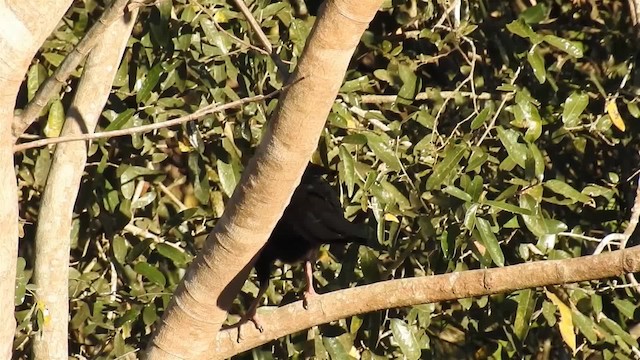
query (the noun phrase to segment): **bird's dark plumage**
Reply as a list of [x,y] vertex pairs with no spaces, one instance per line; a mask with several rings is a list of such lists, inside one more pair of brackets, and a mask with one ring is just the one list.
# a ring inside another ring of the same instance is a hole
[[[311,265],[321,244],[352,243],[367,244],[367,227],[363,224],[354,224],[345,219],[338,195],[328,182],[322,176],[323,172],[319,166],[310,164],[306,170],[287,207],[257,259],[255,266],[260,287],[260,291],[255,302],[251,307],[247,314],[250,318],[254,317],[257,304],[267,288],[272,265],[277,260],[287,263],[306,262],[307,282],[307,290],[304,297],[315,294],[312,282]],[[258,322],[254,321],[259,328]]]
[[362,224],[354,224],[345,219],[343,210],[340,204],[338,195],[325,179],[315,172],[313,168],[308,168],[302,178],[301,183],[295,191],[290,202],[259,256],[255,266],[261,284],[268,282],[271,266],[276,259],[288,263],[293,263],[305,260],[310,260],[310,256],[323,244],[344,243],[353,242],[365,244],[367,240],[367,228]]

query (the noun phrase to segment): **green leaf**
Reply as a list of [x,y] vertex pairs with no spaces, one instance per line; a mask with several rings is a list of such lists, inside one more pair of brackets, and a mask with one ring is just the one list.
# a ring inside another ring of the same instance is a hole
[[585,337],[591,344],[595,344],[598,340],[598,332],[604,331],[598,327],[592,319],[588,317],[583,314],[577,309],[573,308],[573,315],[572,319],[575,326]]
[[470,202],[473,200],[472,196],[460,189],[454,186],[450,185],[443,189],[443,193],[444,192],[466,202]]
[[543,56],[540,53],[536,47],[532,47],[530,51],[527,54],[527,59],[532,68],[534,75],[540,84],[543,84],[546,80],[546,70]]
[[190,260],[190,256],[189,256],[182,250],[167,244],[161,243],[156,245],[156,249],[161,255],[171,260],[177,267],[182,267]]
[[24,301],[26,294],[26,290],[29,276],[25,272],[26,264],[26,260],[22,257],[18,257],[16,264],[16,278],[15,285],[14,302],[15,306],[21,305]]
[[562,117],[563,124],[567,127],[574,127],[580,125],[580,120],[579,118],[589,104],[589,99],[588,95],[584,93],[572,92],[570,96],[566,99],[563,110]]
[[325,349],[328,353],[331,359],[346,360],[350,359],[349,355],[341,341],[339,337],[332,337],[324,336],[322,338]]
[[524,169],[527,157],[527,148],[525,145],[518,142],[519,135],[516,131],[498,126],[497,129],[498,137],[502,143],[510,158],[517,164]]
[[160,313],[157,309],[154,303],[151,303],[144,306],[143,311],[143,320],[144,324],[148,326],[152,326],[156,321],[158,318],[158,314]]
[[523,99],[518,100],[517,106],[513,107],[513,111],[515,118],[513,124],[521,128],[527,128],[527,130],[524,137],[526,141],[532,142],[538,139],[542,131],[542,121],[537,108],[533,105],[529,99]]
[[488,221],[482,218],[478,217],[476,219],[476,229],[477,229],[483,244],[486,248],[491,258],[495,264],[501,267],[504,266],[504,255],[497,239],[494,234]]
[[570,41],[553,35],[544,35],[543,40],[549,44],[567,53],[568,54],[577,58],[581,58],[583,55],[582,49],[577,46]]
[[456,169],[465,152],[466,147],[461,145],[454,145],[446,151],[444,160],[435,166],[431,175],[427,180],[426,185],[427,189],[430,190],[438,189],[441,185],[451,179],[453,171]]
[[626,317],[631,320],[632,320],[636,317],[634,315],[638,307],[638,306],[627,299],[615,299],[614,298],[613,303],[620,312],[622,314]]
[[415,360],[420,359],[421,355],[421,350],[419,345],[409,325],[402,320],[393,318],[390,322],[390,328],[393,335],[394,339],[398,344],[402,353],[406,359],[411,360]]
[[501,201],[485,200],[483,203],[486,205],[490,206],[495,209],[507,211],[511,213],[523,215],[531,215],[533,214],[531,210],[527,209],[511,204],[510,204],[505,201]]
[[41,188],[45,185],[49,172],[51,164],[51,151],[45,150],[40,153],[36,160],[35,167],[33,174],[34,180],[33,186],[37,188]]
[[134,109],[129,108],[125,110],[116,117],[104,130],[105,131],[109,131],[122,129],[125,124],[127,124],[132,117],[135,113]]
[[115,258],[120,264],[124,264],[128,248],[125,238],[119,235],[115,235],[112,242],[112,251]]
[[347,149],[344,145],[339,145],[339,154],[344,171],[343,173],[343,179],[347,186],[347,195],[352,198],[354,189],[356,176],[355,171],[355,162],[353,157],[351,153]]
[[627,104],[627,108],[630,114],[635,118],[640,118],[640,109],[637,104],[638,103],[632,102],[628,102]]
[[525,23],[530,24],[538,24],[546,18],[547,14],[547,9],[545,5],[541,3],[539,3],[534,6],[528,8],[522,12],[519,16]]
[[37,62],[31,66],[27,74],[27,97],[28,101],[31,101],[35,95],[39,87],[42,83],[48,77],[47,72],[44,66],[39,62]]
[[384,162],[391,170],[396,171],[401,171],[401,164],[399,160],[395,150],[390,143],[390,140],[386,140],[382,137],[373,133],[370,132],[366,133],[367,142],[367,146],[374,152],[375,156]]
[[465,215],[463,222],[464,226],[470,231],[472,231],[475,227],[475,223],[477,211],[479,207],[479,203],[474,203],[466,210]]
[[359,134],[353,134],[345,136],[342,140],[342,143],[345,144],[361,145],[365,145],[367,142],[367,138],[365,135]]
[[150,245],[155,241],[152,239],[146,239],[133,246],[133,247],[127,254],[126,258],[126,262],[132,262],[149,249]]
[[198,201],[202,204],[207,204],[209,201],[210,186],[209,179],[206,172],[204,164],[198,153],[194,152],[189,153],[187,165],[193,176],[194,194]]
[[533,143],[528,143],[528,147],[530,151],[531,157],[533,161],[533,170],[534,174],[533,174],[538,181],[542,181],[544,179],[545,165],[546,165],[544,157],[538,147]]
[[403,193],[398,190],[395,186],[387,181],[381,181],[380,184],[383,190],[388,194],[388,198],[392,199],[393,203],[397,204],[401,211],[412,207],[408,199],[404,195]]
[[60,100],[56,100],[51,103],[48,114],[47,122],[43,131],[46,136],[50,138],[57,137],[60,135],[63,126],[65,121],[65,117],[63,105]]
[[241,177],[240,170],[236,162],[232,160],[231,163],[227,163],[219,159],[216,162],[217,169],[221,187],[225,194],[229,197],[231,197]]
[[521,340],[525,339],[530,327],[533,311],[535,307],[535,303],[534,292],[530,289],[526,289],[520,291],[517,297],[517,301],[518,305],[516,313],[516,317],[514,323],[514,331],[517,337]]
[[481,127],[485,122],[488,118],[493,108],[488,106],[483,109],[472,121],[470,127],[473,131]]
[[124,325],[133,321],[137,318],[139,314],[139,310],[137,309],[128,309],[123,315],[119,317],[114,321],[114,325],[116,328],[120,328]]
[[166,284],[166,279],[164,275],[155,267],[145,262],[137,262],[134,267],[134,271],[139,274],[146,278],[152,282],[164,288]]
[[128,183],[134,179],[142,176],[157,175],[161,174],[160,171],[144,167],[138,166],[121,166],[118,170],[119,175],[121,184],[125,184]]
[[548,235],[554,235],[566,230],[567,226],[563,223],[557,220],[544,218],[540,213],[539,205],[533,197],[528,194],[524,194],[520,196],[520,207],[531,211],[533,215],[521,215],[527,227],[533,234],[539,238],[542,238]]
[[556,315],[555,316],[557,310],[556,306],[551,302],[547,300],[544,300],[542,308],[542,313],[548,325],[552,327],[556,324],[557,320]]
[[534,38],[536,35],[532,28],[522,20],[520,19],[512,22],[506,25],[507,30],[514,34],[524,38]]
[[478,172],[483,164],[487,161],[489,157],[487,153],[480,147],[471,147],[471,153],[466,169],[467,174],[472,171]]
[[140,89],[136,95],[136,103],[145,103],[150,97],[152,91],[158,83],[163,72],[162,64],[158,63],[151,68],[148,72],[146,77]]
[[554,179],[545,182],[544,186],[554,192],[572,200],[575,204],[575,202],[581,202],[587,204],[591,204],[594,202],[592,198],[578,191],[569,185],[562,181]]
[[137,199],[131,203],[131,209],[134,209],[143,208],[152,203],[156,198],[156,193],[152,191],[149,191],[142,195]]
[[411,104],[415,98],[418,91],[419,85],[418,86],[419,80],[416,76],[414,70],[408,66],[404,65],[400,65],[398,71],[399,69],[399,76],[402,82],[402,85],[398,93],[396,101],[398,103],[407,104]]
[[601,317],[598,322],[604,327],[608,329],[615,335],[619,336],[621,340],[629,345],[637,348],[639,346],[637,340],[633,337],[619,325],[615,322],[610,319],[605,317]]

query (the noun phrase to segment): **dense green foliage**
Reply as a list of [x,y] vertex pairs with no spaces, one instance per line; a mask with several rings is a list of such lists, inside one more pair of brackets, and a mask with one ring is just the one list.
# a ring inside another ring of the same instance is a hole
[[[356,217],[375,216],[380,249],[350,247],[323,252],[318,264],[319,293],[386,279],[436,274],[591,254],[605,234],[624,231],[633,201],[638,167],[638,76],[635,68],[639,42],[624,1],[540,1],[533,8],[523,2],[475,1],[463,4],[460,25],[454,25],[454,15],[445,16],[446,2],[388,0],[363,37],[324,129],[314,161],[338,171],[335,183],[341,187],[347,215]],[[113,358],[144,347],[154,322],[158,319],[188,264],[220,216],[278,101],[271,100],[208,116],[194,125],[93,142],[77,205],[73,237],[71,280],[71,352],[91,358]],[[237,358],[302,358],[304,348],[320,358],[409,358],[557,358],[571,355],[571,334],[576,333],[577,357],[632,358],[639,347],[630,329],[638,322],[636,295],[623,278],[397,309],[354,317],[312,330],[315,340],[307,345],[307,332],[288,336]],[[283,83],[271,58],[247,45],[257,43],[245,18],[230,4],[221,0],[175,0],[142,9],[99,126],[102,131],[158,122],[192,112],[207,104],[227,102],[280,89]],[[18,322],[17,355],[29,353],[29,340],[46,319],[29,287],[37,209],[53,148],[41,148],[16,155],[24,227],[16,302]],[[248,0],[248,4],[282,60],[293,70],[315,19],[290,1]],[[39,83],[54,70],[104,9],[101,1],[78,1],[35,59],[25,82],[23,103],[32,97]],[[304,284],[300,268],[279,267],[267,293],[270,305],[298,299]],[[42,136],[56,136],[70,95],[65,93],[30,132]],[[248,280],[233,312],[242,314],[258,289]],[[614,99],[621,118],[606,104]],[[158,236],[137,234],[135,229],[148,231]]]

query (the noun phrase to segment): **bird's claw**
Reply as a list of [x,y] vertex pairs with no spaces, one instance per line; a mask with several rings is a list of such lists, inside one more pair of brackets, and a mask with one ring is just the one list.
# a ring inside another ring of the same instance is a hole
[[315,291],[316,290],[311,289],[304,292],[303,299],[303,306],[305,310],[308,310],[309,305],[309,301],[318,295]]
[[261,322],[257,319],[256,315],[255,315],[249,319],[254,325],[257,330],[261,333],[264,332],[264,328]]
[[253,313],[255,314],[248,314],[240,320],[237,324],[238,332],[237,339],[237,343],[239,343],[243,340],[242,333],[242,326],[246,324],[248,322],[252,322],[257,330],[261,333],[264,332],[264,327],[257,317],[257,314]]

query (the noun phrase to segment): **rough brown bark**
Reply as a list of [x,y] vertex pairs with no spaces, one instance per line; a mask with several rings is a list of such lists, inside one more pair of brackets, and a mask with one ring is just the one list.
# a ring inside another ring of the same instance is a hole
[[280,97],[280,106],[255,155],[249,164],[223,215],[208,238],[201,252],[188,269],[148,346],[147,357],[155,359],[200,359],[207,353],[227,315],[227,311],[248,275],[255,255],[263,245],[283,211],[310,157],[317,145],[318,138],[341,84],[349,62],[363,32],[381,4],[381,0],[335,0],[328,2],[317,19],[293,78],[298,81]]

